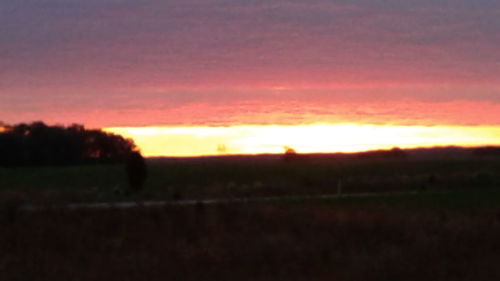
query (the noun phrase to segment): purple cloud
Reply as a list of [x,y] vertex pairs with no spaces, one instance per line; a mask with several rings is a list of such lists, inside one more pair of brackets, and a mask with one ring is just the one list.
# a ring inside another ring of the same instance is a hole
[[486,0],[401,1],[361,0],[350,1],[300,0],[174,0],[170,1],[96,0],[81,1],[43,0],[22,0],[0,2],[0,111],[8,113],[4,119],[17,122],[26,111],[37,112],[42,120],[52,108],[85,108],[89,113],[93,110],[120,110],[171,109],[199,103],[216,105],[257,100],[270,103],[289,101],[361,102],[366,101],[395,101],[408,100],[430,102],[468,101],[498,103],[500,99],[500,3]]

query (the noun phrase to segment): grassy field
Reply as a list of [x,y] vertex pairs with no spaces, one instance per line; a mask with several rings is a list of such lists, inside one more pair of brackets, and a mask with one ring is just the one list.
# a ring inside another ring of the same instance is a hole
[[279,158],[245,157],[240,158],[162,159],[152,159],[148,161],[149,176],[143,190],[130,196],[122,195],[128,189],[124,167],[117,165],[86,166],[76,167],[42,167],[0,168],[0,201],[9,201],[44,203],[118,201],[128,200],[157,200],[223,198],[266,196],[328,194],[337,193],[340,181],[343,193],[425,190],[446,190],[475,189],[500,185],[500,158],[420,159],[386,159],[372,160],[315,158],[298,161],[284,162]]
[[436,197],[419,195],[411,198],[334,200],[310,201],[276,204],[239,204],[184,206],[162,208],[115,210],[46,211],[31,213],[22,212],[1,217],[0,232],[0,274],[3,280],[273,280],[472,280],[498,280],[500,273],[498,266],[500,259],[500,207],[473,203],[467,208],[454,208],[440,196]]
[[[100,166],[0,169],[0,280],[253,280],[381,280],[498,280],[500,276],[500,159],[486,158],[460,159],[401,159],[397,160],[311,159],[306,161],[284,162],[277,159],[230,159],[149,160],[149,177],[144,190],[129,197],[119,193],[126,188],[124,168],[120,166]],[[319,200],[300,200],[237,204],[194,205],[128,209],[80,210],[49,209],[33,212],[18,210],[19,203],[49,203],[176,199],[183,198],[226,198],[246,196],[320,194],[337,192],[339,178],[345,192],[419,191],[415,194],[396,194],[362,198],[342,198]]]

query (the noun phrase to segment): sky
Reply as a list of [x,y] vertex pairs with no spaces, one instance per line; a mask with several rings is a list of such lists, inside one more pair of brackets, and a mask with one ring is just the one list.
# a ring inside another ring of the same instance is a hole
[[466,128],[497,128],[500,124],[500,3],[495,0],[331,0],[9,0],[0,2],[0,122],[15,123],[42,120],[51,124],[82,123],[89,127],[118,128],[156,127],[165,130],[178,127],[197,128],[261,126],[296,126],[320,124],[346,124],[419,127],[454,126]]

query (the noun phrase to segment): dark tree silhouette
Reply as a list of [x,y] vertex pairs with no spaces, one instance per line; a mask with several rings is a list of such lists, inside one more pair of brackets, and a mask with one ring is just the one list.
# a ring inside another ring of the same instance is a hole
[[34,122],[30,124],[18,124],[12,126],[1,124],[0,135],[0,166],[30,166],[53,165],[74,165],[98,163],[117,163],[124,162],[137,148],[132,140],[126,139],[121,136],[105,132],[97,129],[87,130],[81,125],[75,124],[68,127],[58,126],[48,126],[42,122]]
[[286,146],[284,147],[285,151],[285,152],[283,156],[283,160],[286,162],[292,161],[293,160],[297,160],[298,158],[297,152],[293,148]]
[[147,177],[147,167],[144,159],[139,152],[132,152],[129,156],[126,162],[126,171],[131,192],[136,192],[142,188]]

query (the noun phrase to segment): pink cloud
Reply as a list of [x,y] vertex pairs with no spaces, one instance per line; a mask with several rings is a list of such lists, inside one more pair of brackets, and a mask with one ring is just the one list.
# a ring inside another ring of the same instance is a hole
[[[44,120],[50,123],[74,123],[83,123],[92,127],[131,126],[148,126],[152,125],[161,126],[226,126],[247,124],[260,125],[268,125],[279,124],[283,125],[325,123],[349,123],[372,124],[409,125],[423,125],[427,126],[442,125],[453,125],[474,126],[483,125],[500,126],[500,119],[497,114],[500,110],[500,103],[458,101],[450,102],[342,102],[338,103],[300,102],[277,102],[273,103],[258,101],[248,101],[228,104],[222,104],[216,105],[204,103],[196,103],[178,107],[159,109],[137,109],[133,107],[114,110],[102,108],[90,110],[76,109],[71,111],[60,109],[56,109],[44,114]],[[15,116],[21,120],[39,120],[40,112],[27,110]]]
[[[138,124],[227,124],[231,122],[251,123],[361,120],[365,122],[452,123],[497,123],[495,115],[500,98],[499,4],[488,1],[445,0],[438,3],[430,0],[394,1],[363,0],[345,1],[256,0],[252,1],[177,0],[171,1],[100,1],[94,0],[66,3],[54,0],[41,1],[0,2],[0,23],[3,29],[0,40],[0,118],[13,122],[41,119],[57,122],[84,122],[98,126]],[[390,106],[391,110],[375,109]]]

